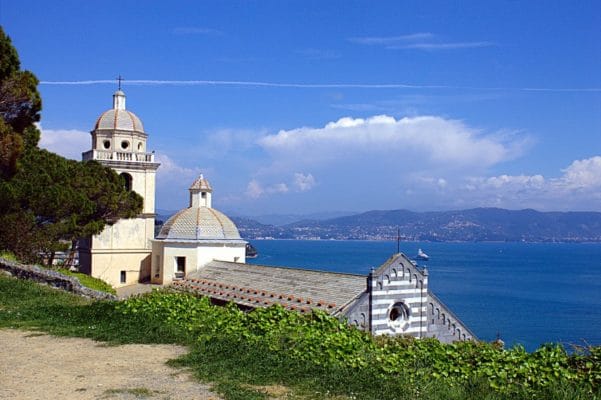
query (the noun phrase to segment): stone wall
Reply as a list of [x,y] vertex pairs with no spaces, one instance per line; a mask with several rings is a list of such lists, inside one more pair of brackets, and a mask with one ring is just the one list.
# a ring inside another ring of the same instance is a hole
[[67,291],[90,298],[102,300],[116,300],[117,297],[109,293],[93,290],[82,285],[79,280],[75,277],[64,275],[56,271],[49,270],[33,265],[26,265],[0,258],[0,270],[8,272],[9,274],[18,278],[32,280],[41,283],[63,290]]
[[476,340],[476,337],[470,329],[441,301],[431,292],[428,292],[427,313],[428,337],[437,337],[440,341],[448,343],[460,340]]

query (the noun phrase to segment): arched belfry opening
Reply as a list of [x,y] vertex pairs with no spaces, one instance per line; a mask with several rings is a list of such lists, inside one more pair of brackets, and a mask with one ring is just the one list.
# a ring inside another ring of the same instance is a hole
[[129,173],[123,172],[125,173],[121,173],[120,175],[123,180],[124,186],[125,187],[127,191],[131,191],[133,186],[132,187],[133,181],[133,177]]

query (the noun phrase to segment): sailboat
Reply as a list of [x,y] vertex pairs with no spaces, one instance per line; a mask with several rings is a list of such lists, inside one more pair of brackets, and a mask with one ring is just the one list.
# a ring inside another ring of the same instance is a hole
[[416,257],[416,258],[420,260],[429,260],[429,256],[425,253],[423,252],[421,248],[418,249],[418,253]]

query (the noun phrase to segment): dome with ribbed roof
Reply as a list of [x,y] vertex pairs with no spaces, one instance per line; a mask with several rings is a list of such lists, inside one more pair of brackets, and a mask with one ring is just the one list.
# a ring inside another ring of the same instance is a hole
[[132,112],[125,109],[125,95],[123,91],[119,90],[113,94],[113,108],[106,111],[98,118],[94,127],[94,130],[117,130],[144,133],[144,128],[140,119]]
[[190,195],[190,207],[182,210],[167,220],[156,239],[183,240],[241,240],[239,232],[234,223],[225,215],[212,207],[211,198],[212,188],[209,182],[201,174],[192,184],[189,189]]
[[201,207],[190,207],[182,210],[167,220],[156,239],[181,240],[240,240],[241,238],[237,228],[233,222],[224,214],[212,208],[203,206]]

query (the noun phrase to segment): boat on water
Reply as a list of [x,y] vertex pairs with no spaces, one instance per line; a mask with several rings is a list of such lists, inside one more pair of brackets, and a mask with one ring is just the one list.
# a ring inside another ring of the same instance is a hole
[[416,258],[420,260],[429,260],[429,256],[424,252],[423,252],[421,248],[418,249],[418,253],[416,257]]
[[247,242],[245,252],[246,250],[246,258],[256,258],[258,255],[258,253],[256,249],[252,244],[248,243]]

